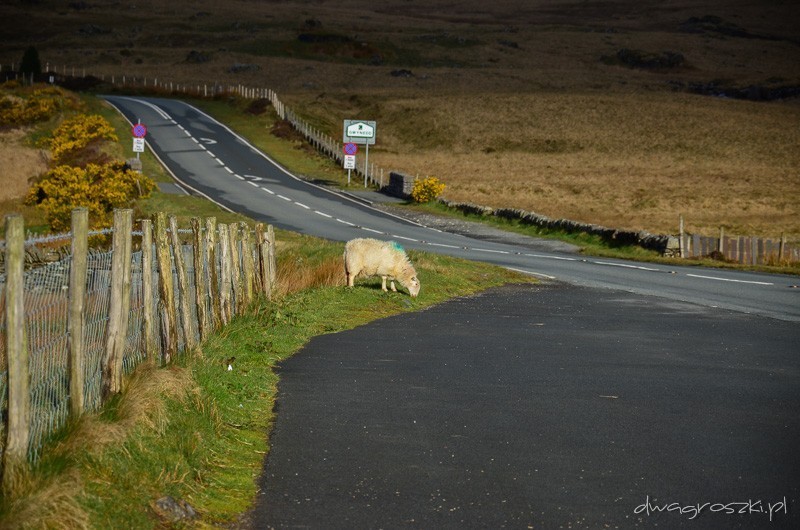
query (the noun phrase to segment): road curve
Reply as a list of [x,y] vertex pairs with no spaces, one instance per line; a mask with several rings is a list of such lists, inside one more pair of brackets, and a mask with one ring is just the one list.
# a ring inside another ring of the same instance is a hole
[[624,260],[583,257],[568,253],[540,252],[516,245],[479,240],[426,227],[380,211],[342,194],[313,184],[295,176],[227,127],[193,106],[179,100],[131,96],[104,96],[132,124],[142,121],[147,127],[146,143],[181,186],[213,201],[225,209],[239,212],[281,228],[338,241],[345,241],[355,237],[371,237],[396,240],[408,248],[440,253],[491,263],[579,286],[607,288],[769,317],[789,321],[800,321],[800,278],[792,276],[680,266],[650,264]]

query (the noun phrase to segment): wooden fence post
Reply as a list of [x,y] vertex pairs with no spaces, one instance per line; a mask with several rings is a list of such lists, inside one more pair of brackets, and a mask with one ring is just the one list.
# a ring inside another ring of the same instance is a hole
[[717,250],[720,254],[724,256],[724,227],[720,227],[718,246]]
[[234,302],[232,305],[236,314],[241,315],[244,310],[243,304],[241,269],[240,264],[238,243],[239,239],[239,231],[237,223],[230,223],[229,227],[230,243],[231,279],[234,296]]
[[254,285],[254,263],[249,228],[245,222],[240,222],[242,249],[242,265],[244,281],[244,304],[245,308],[253,302],[254,294],[253,283]]
[[114,227],[112,239],[112,262],[109,319],[106,332],[106,346],[102,366],[103,373],[102,392],[104,398],[122,391],[122,378],[123,358],[130,306],[131,268],[131,253],[132,209],[116,209],[114,213]]
[[201,342],[206,340],[210,333],[207,311],[205,261],[204,240],[199,218],[195,217],[191,219],[191,224],[193,235],[193,262],[194,270],[195,296],[197,311],[198,330]]
[[179,302],[181,310],[181,321],[184,334],[184,344],[187,351],[194,349],[196,345],[193,322],[190,307],[188,280],[182,246],[179,238],[177,220],[176,216],[169,216],[169,220],[173,252],[173,257],[177,275],[178,281]]
[[208,266],[209,289],[211,313],[210,323],[214,330],[219,328],[221,319],[219,277],[219,270],[216,247],[217,239],[217,223],[215,217],[208,217],[205,222],[206,231],[205,238],[206,257]]
[[148,219],[143,219],[140,221],[142,233],[142,273],[144,341],[146,362],[152,364],[156,364],[156,355],[157,353],[154,302],[153,281],[153,250],[152,221]]
[[276,245],[274,229],[271,224],[267,226],[267,238],[269,254],[268,255],[270,288],[271,292],[274,292],[277,286],[277,277],[276,254]]
[[231,273],[230,244],[228,230],[228,225],[221,223],[218,228],[219,232],[220,252],[221,267],[220,276],[220,312],[221,322],[224,326],[229,323],[231,319]]
[[783,261],[786,248],[786,237],[785,232],[782,232],[781,235],[779,246],[779,256],[778,265],[780,265]]
[[167,224],[166,212],[159,212],[154,215],[154,222],[156,249],[156,254],[159,276],[159,290],[163,321],[161,327],[164,337],[164,352],[165,362],[169,363],[177,353],[177,324],[174,301],[174,290],[170,250],[166,232]]
[[258,261],[259,275],[261,279],[261,289],[268,300],[271,300],[271,285],[269,273],[269,251],[267,237],[265,232],[263,223],[258,223],[255,225],[256,235],[256,240],[258,251]]
[[72,233],[70,275],[69,284],[69,313],[68,324],[69,358],[70,418],[77,419],[84,413],[84,353],[85,355],[83,338],[84,328],[88,249],[88,210],[84,208],[72,210],[71,229]]
[[18,471],[27,468],[27,457],[30,434],[30,395],[29,356],[26,342],[24,310],[24,224],[23,217],[19,215],[8,215],[6,219],[5,239],[6,243],[5,257],[6,271],[5,302],[6,312],[6,356],[7,360],[8,412],[6,428],[6,439],[3,456],[3,489],[9,491],[15,482]]

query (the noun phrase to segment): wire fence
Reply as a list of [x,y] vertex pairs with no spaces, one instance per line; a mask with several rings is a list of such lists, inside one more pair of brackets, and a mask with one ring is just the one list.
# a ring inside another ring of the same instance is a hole
[[[12,406],[14,361],[24,362],[29,382],[23,393],[29,397],[25,459],[30,463],[38,460],[48,438],[64,426],[74,411],[73,399],[80,393],[83,405],[81,413],[99,410],[107,397],[113,306],[118,303],[113,290],[122,280],[114,275],[114,258],[119,248],[94,251],[85,256],[85,280],[79,294],[82,298],[81,326],[76,328],[71,308],[74,301],[70,280],[78,272],[73,255],[42,265],[24,267],[22,274],[24,352],[11,351],[8,322],[10,314],[7,294],[12,287],[9,242],[0,242],[5,258],[0,280],[0,408],[4,416],[0,426],[0,455],[6,463],[6,441],[17,413]],[[128,304],[124,314],[124,335],[121,363],[122,375],[130,374],[136,367],[150,358],[157,364],[169,363],[171,351],[184,352],[204,339],[213,326],[202,324],[202,315],[212,315],[211,321],[225,323],[234,315],[243,313],[255,297],[248,299],[247,286],[270,297],[275,281],[274,232],[270,226],[255,225],[255,238],[249,238],[250,228],[242,223],[216,226],[216,220],[212,218],[203,226],[198,222],[196,241],[201,241],[199,247],[192,241],[166,247],[166,267],[152,258],[159,241],[173,237],[172,230],[160,230],[157,222],[155,244],[142,232],[127,233],[139,250],[128,254],[125,267],[129,272]],[[214,316],[214,299],[231,299],[229,318]],[[80,329],[80,363],[74,361],[73,329]],[[80,389],[75,387],[71,372],[78,365],[82,373]],[[170,300],[164,298],[164,283],[178,286]],[[194,230],[179,230],[173,236],[184,238]],[[225,269],[238,272],[229,278],[217,272]],[[188,306],[188,318],[173,318]],[[236,250],[237,264],[226,263],[234,253],[228,250]],[[152,323],[152,339],[148,339],[148,320]],[[185,285],[181,285],[180,267],[184,268]],[[33,243],[26,240],[22,245],[29,249]]]

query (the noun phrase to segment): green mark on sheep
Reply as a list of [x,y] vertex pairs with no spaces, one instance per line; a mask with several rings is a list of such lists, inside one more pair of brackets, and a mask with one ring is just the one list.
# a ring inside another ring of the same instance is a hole
[[405,251],[403,247],[398,243],[394,241],[391,241],[389,242],[393,249],[400,252],[405,253]]

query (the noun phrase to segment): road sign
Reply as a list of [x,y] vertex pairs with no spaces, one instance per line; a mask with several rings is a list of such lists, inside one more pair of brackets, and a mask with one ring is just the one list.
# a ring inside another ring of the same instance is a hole
[[345,154],[348,155],[356,155],[358,149],[357,145],[351,142],[345,144],[343,149]]
[[132,128],[132,133],[135,138],[144,138],[147,132],[147,127],[143,124],[140,123],[135,125]]
[[350,142],[363,145],[374,145],[376,134],[376,121],[354,120],[344,120],[343,142]]
[[354,155],[345,155],[344,158],[344,169],[353,170],[351,169],[356,169],[356,156]]
[[133,151],[137,153],[141,153],[144,152],[145,148],[145,142],[144,138],[143,138],[138,137],[133,139]]

